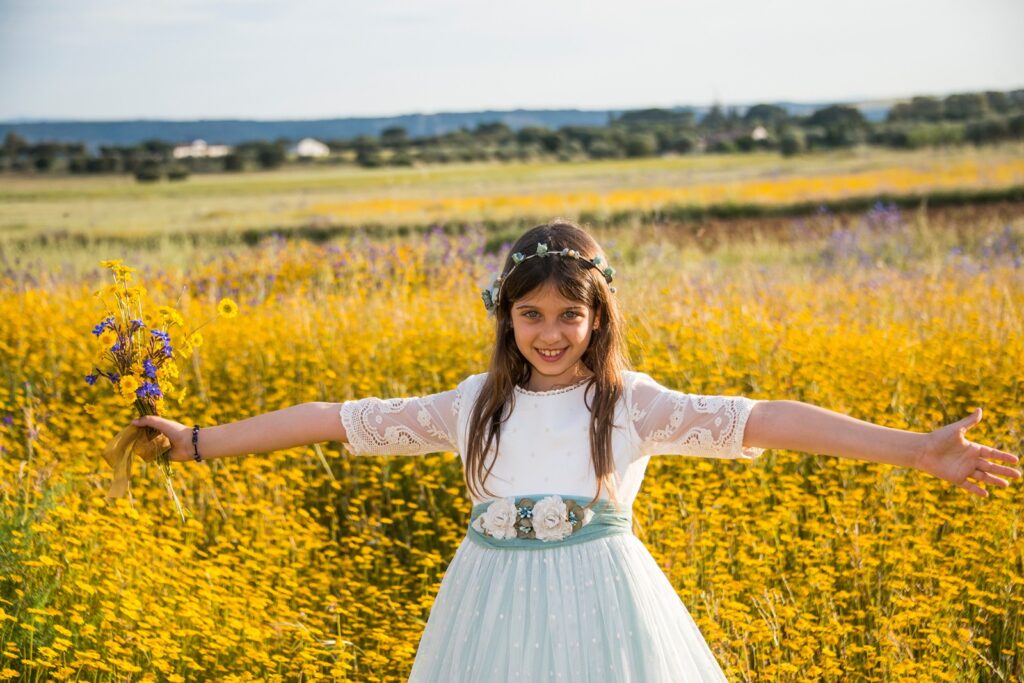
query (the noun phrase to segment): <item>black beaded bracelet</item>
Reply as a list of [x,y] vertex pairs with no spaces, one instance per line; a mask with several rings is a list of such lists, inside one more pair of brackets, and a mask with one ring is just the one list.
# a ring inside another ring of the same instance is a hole
[[198,425],[194,425],[192,431],[192,442],[194,449],[194,460],[197,462],[202,462],[202,460],[198,450],[198,439],[200,427]]

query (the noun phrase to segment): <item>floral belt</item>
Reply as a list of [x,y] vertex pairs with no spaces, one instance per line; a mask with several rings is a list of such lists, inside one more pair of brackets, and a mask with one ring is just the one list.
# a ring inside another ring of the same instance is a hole
[[619,512],[611,502],[603,499],[596,502],[593,509],[583,507],[593,497],[551,495],[542,494],[501,498],[473,506],[467,537],[479,544],[491,547],[536,549],[558,545],[567,545],[619,533],[632,533],[631,511]]

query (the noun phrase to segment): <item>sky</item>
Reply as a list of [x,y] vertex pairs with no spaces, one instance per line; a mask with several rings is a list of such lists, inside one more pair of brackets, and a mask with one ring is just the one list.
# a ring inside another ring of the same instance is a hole
[[488,2],[473,0],[0,0],[0,119],[90,120],[234,118],[272,120],[513,109],[617,109],[785,101],[815,103],[1024,88],[1024,2],[1020,0],[754,0],[621,0]]

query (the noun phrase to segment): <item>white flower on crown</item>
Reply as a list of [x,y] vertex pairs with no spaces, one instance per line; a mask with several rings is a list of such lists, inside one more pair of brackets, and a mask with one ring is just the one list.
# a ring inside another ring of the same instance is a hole
[[476,530],[499,539],[509,539],[516,538],[517,532],[515,525],[518,519],[518,510],[512,497],[494,500],[486,510],[474,520],[473,525]]
[[559,495],[544,497],[533,506],[532,521],[534,532],[537,539],[544,541],[558,541],[572,533],[572,524],[568,519],[567,505]]

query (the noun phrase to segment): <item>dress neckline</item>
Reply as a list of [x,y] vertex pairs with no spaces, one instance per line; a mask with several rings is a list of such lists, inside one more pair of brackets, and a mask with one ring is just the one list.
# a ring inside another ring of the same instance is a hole
[[582,379],[570,386],[561,388],[541,391],[536,391],[528,390],[517,385],[514,387],[515,391],[526,395],[535,396],[542,396],[566,393],[577,389],[583,386],[592,379],[592,376]]

